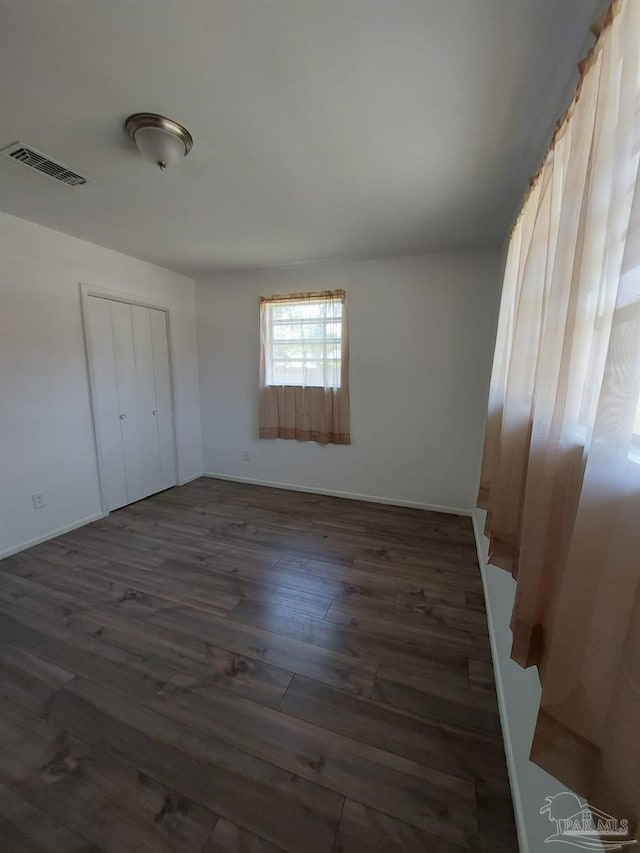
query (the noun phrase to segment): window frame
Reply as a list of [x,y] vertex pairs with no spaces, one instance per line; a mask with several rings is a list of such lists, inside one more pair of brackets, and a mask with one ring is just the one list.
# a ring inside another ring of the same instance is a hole
[[[264,350],[265,383],[267,387],[340,389],[344,381],[344,346],[346,313],[345,312],[345,292],[342,290],[281,294],[262,298],[261,327],[260,331]],[[340,316],[327,314],[317,317],[274,318],[274,312],[279,306],[296,305],[340,305]],[[273,365],[279,364],[298,364],[304,379],[306,366],[309,361],[315,362],[321,375],[317,381],[297,382],[274,381],[278,378]],[[307,339],[303,337],[279,340],[273,336],[274,328],[278,326],[295,326],[303,327],[307,325],[322,325],[324,334],[317,340]],[[277,358],[275,352],[278,345],[299,344],[302,352],[300,358]],[[305,351],[305,344],[320,345],[324,351],[318,359],[309,359]],[[339,324],[339,333],[327,339],[327,326]],[[333,381],[327,382],[327,374]]]

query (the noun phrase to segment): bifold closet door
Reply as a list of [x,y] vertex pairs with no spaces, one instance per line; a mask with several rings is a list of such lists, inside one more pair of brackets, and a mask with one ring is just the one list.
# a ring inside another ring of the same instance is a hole
[[164,311],[148,309],[149,314],[155,385],[156,407],[156,423],[159,444],[161,489],[166,489],[176,484],[177,476],[175,458],[175,440],[171,390],[171,381],[169,365],[169,354],[166,315]]
[[120,413],[113,338],[111,306],[117,304],[109,300],[89,296],[87,303],[87,318],[91,343],[90,357],[93,376],[92,399],[96,437],[100,453],[102,488],[106,496],[107,510],[115,509],[128,503],[122,436],[119,417]]
[[175,484],[176,477],[166,316],[163,311],[97,297],[89,297],[89,315],[94,382],[94,405],[103,479],[109,510],[134,502]]
[[161,469],[155,412],[155,389],[149,317],[149,309],[123,303],[112,302],[112,323],[119,405],[119,416],[122,438],[128,502],[134,502],[161,490]]

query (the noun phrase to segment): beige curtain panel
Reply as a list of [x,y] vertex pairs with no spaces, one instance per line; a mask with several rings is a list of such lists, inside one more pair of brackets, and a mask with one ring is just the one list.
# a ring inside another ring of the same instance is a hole
[[585,64],[578,93],[558,131],[512,233],[506,268],[490,395],[479,503],[486,510],[491,562],[510,570],[518,582],[512,622],[513,658],[525,666],[538,665],[542,687],[542,699],[531,757],[599,808],[635,822],[635,832],[640,830],[640,441],[640,191],[637,180],[640,143],[640,0],[624,0],[613,4],[596,45]]
[[260,299],[259,436],[263,439],[291,439],[329,444],[350,444],[348,323],[344,290],[279,295]]

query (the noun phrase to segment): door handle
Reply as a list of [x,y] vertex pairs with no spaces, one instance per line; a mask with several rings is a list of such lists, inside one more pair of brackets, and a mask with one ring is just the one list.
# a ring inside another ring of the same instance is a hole
[[127,415],[126,413],[122,413],[119,415],[119,419],[122,420],[126,419]]
[[152,413],[155,416],[159,415],[158,414],[158,410],[156,409],[154,409]]

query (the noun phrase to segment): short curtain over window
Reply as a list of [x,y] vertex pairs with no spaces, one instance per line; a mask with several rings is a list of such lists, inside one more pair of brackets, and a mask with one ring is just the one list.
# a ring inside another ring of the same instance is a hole
[[348,373],[348,334],[344,290],[278,295],[261,299],[260,324],[260,369],[259,438],[282,438],[323,443],[350,444]]

